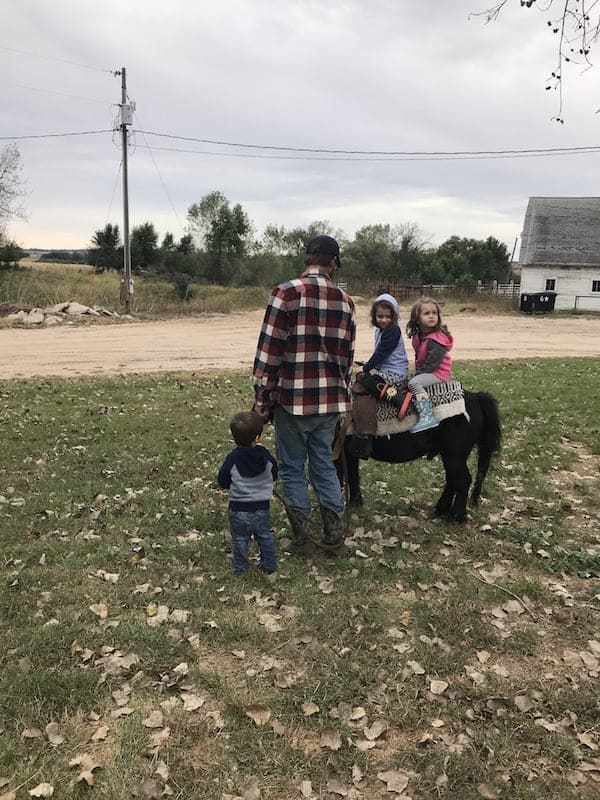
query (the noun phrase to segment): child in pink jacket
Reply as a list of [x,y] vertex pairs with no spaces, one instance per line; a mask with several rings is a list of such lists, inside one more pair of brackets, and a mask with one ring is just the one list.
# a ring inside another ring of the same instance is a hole
[[430,298],[423,298],[413,305],[407,328],[407,336],[412,338],[412,343],[415,354],[415,374],[408,384],[409,389],[413,394],[413,399],[419,418],[418,423],[410,429],[413,434],[435,427],[439,424],[435,416],[426,388],[435,384],[450,380],[452,360],[450,354],[454,339],[442,321],[441,310],[437,301]]

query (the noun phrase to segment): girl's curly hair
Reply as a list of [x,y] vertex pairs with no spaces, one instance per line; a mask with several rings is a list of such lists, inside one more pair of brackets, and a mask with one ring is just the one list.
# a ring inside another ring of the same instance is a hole
[[431,303],[437,308],[438,316],[438,322],[434,330],[437,331],[441,331],[446,334],[449,332],[447,326],[442,321],[441,307],[437,300],[430,297],[423,297],[412,306],[409,319],[406,328],[406,333],[409,338],[411,338],[420,331],[419,320],[420,313],[422,305]]

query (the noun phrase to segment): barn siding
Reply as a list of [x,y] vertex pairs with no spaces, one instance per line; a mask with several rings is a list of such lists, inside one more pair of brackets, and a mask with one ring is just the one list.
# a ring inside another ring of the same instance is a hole
[[556,310],[600,310],[600,292],[592,292],[592,281],[600,281],[600,197],[531,197],[529,201],[524,222],[519,260],[521,272],[521,294],[546,291],[546,279],[555,279],[557,295],[555,306]]

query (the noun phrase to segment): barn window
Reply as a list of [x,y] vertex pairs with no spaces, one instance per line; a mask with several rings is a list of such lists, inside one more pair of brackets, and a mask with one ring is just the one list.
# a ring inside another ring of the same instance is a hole
[[555,291],[556,285],[556,279],[546,279],[545,284],[545,291]]
[[600,280],[593,280],[592,283],[592,292],[600,292]]

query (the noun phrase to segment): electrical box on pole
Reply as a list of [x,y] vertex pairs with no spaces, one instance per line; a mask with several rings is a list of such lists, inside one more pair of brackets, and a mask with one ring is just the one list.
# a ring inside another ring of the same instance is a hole
[[121,111],[120,116],[121,121],[120,122],[121,125],[133,125],[133,113],[135,109],[135,104],[131,103],[129,104],[122,104],[120,107]]

